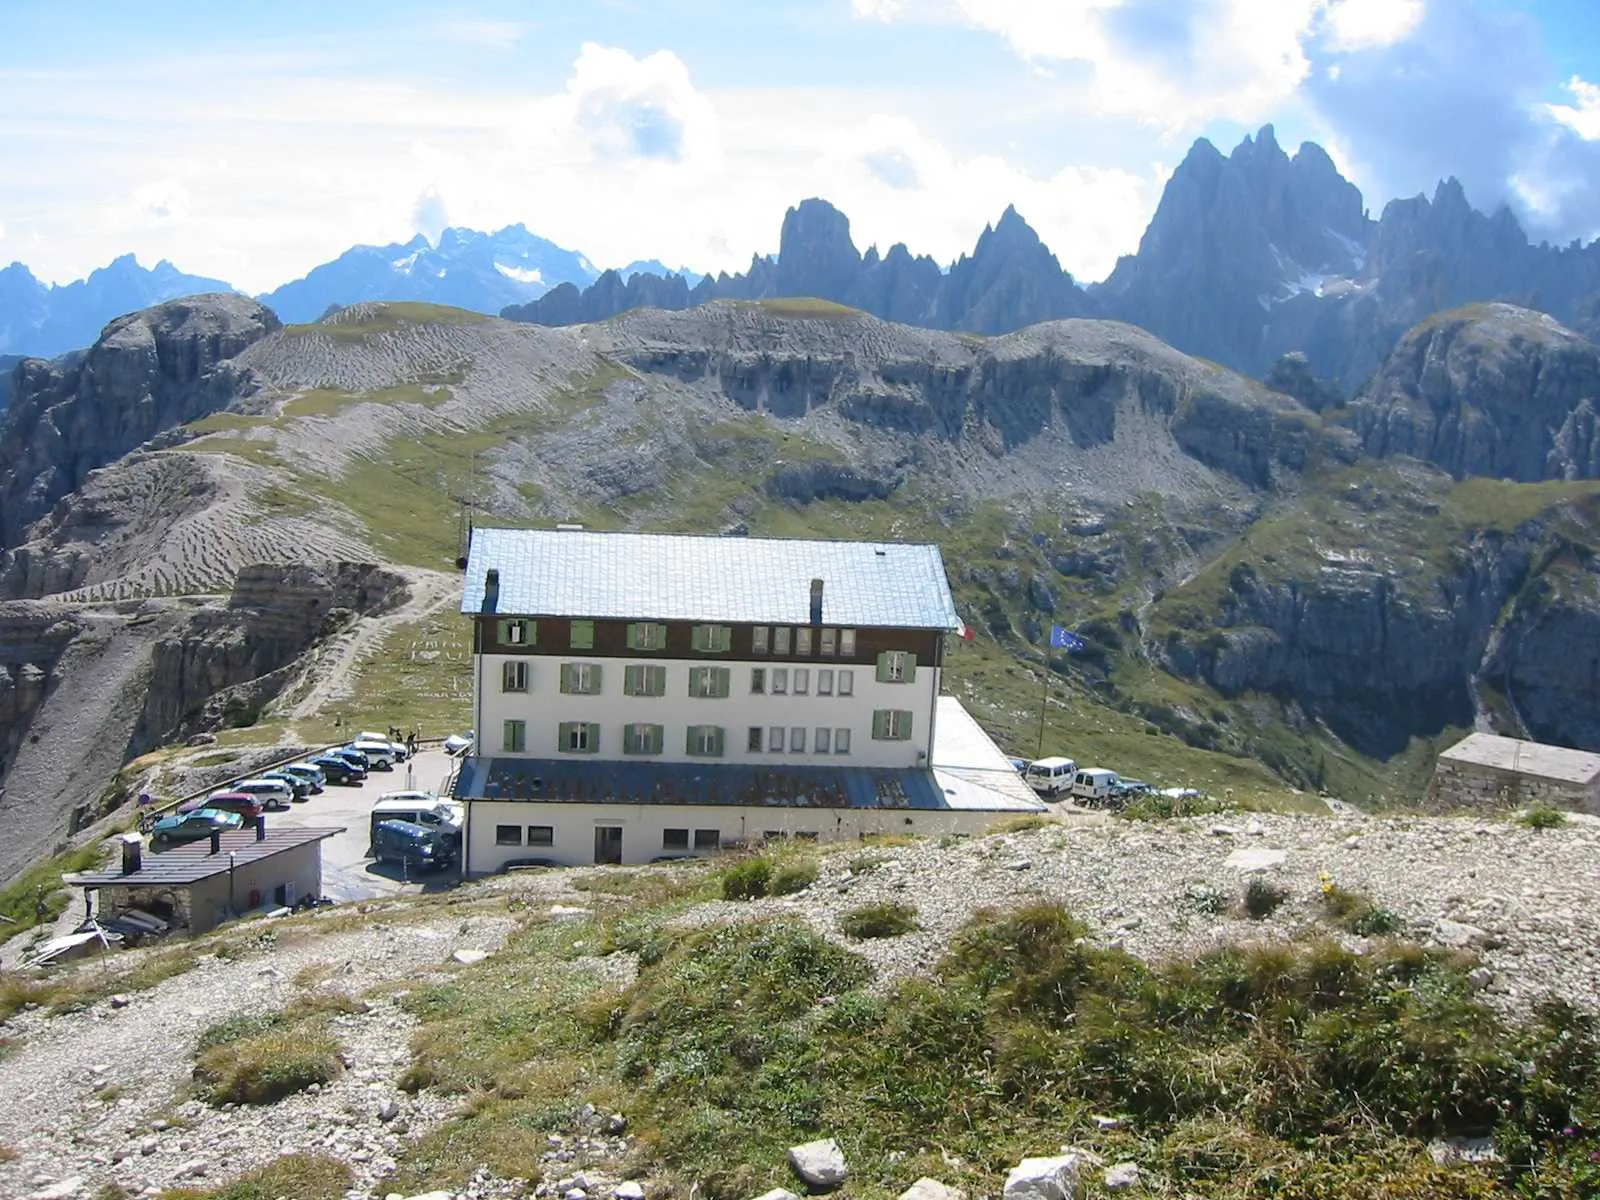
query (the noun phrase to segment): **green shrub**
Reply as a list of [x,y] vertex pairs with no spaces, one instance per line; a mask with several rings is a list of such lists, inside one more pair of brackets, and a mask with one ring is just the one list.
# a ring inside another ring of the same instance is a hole
[[721,892],[724,900],[746,900],[767,896],[773,873],[773,864],[768,858],[756,856],[742,860],[724,870],[721,877]]
[[1289,893],[1283,886],[1260,875],[1253,875],[1244,888],[1242,903],[1243,910],[1251,919],[1265,919],[1278,909],[1288,898]]
[[1154,792],[1149,792],[1134,798],[1117,811],[1117,815],[1128,820],[1156,821],[1187,817],[1214,815],[1230,810],[1228,805],[1205,794],[1194,796],[1173,797]]
[[814,861],[804,860],[797,860],[780,864],[773,870],[768,888],[768,894],[775,896],[790,895],[804,890],[816,881],[818,874],[818,866]]
[[1517,818],[1518,822],[1526,828],[1538,830],[1560,827],[1566,824],[1568,819],[1565,811],[1546,804],[1535,804],[1524,810]]
[[914,931],[919,928],[916,918],[916,910],[912,906],[893,902],[875,902],[858,907],[844,914],[840,920],[840,928],[849,937],[863,939],[892,937]]
[[1377,904],[1366,894],[1345,889],[1325,877],[1323,884],[1321,904],[1325,915],[1338,926],[1360,936],[1374,936],[1396,932],[1404,924],[1398,914]]
[[288,1013],[249,1014],[224,1020],[203,1031],[197,1042],[193,1079],[211,1103],[269,1104],[311,1086],[328,1082],[342,1072],[339,1046],[321,1018],[292,1011]]

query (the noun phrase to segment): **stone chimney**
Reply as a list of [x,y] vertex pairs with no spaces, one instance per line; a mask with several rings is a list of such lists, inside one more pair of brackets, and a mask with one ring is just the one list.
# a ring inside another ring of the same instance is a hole
[[500,577],[498,569],[491,568],[486,571],[482,611],[486,613],[498,612]]
[[810,584],[810,623],[814,626],[820,626],[823,621],[823,603],[824,581],[820,578],[813,578]]
[[138,873],[142,867],[142,837],[136,833],[128,833],[121,836],[121,864],[120,873],[125,876]]
[[266,818],[264,814],[258,814],[255,819],[255,828],[256,838],[257,842],[266,840]]
[[210,833],[210,854],[216,854],[220,853],[221,847],[221,834],[220,830],[214,828]]

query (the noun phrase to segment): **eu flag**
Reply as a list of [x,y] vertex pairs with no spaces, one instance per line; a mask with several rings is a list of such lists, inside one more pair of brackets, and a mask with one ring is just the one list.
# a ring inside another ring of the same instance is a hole
[[1084,641],[1077,635],[1068,630],[1065,626],[1057,624],[1052,626],[1050,641],[1050,648],[1064,650],[1070,653],[1081,651],[1085,646]]

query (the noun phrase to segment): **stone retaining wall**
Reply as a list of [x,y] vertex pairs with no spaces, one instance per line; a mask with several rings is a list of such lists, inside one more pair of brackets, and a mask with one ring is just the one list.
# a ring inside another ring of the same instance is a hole
[[1484,765],[1439,759],[1429,787],[1425,806],[1432,811],[1463,809],[1503,810],[1538,804],[1600,815],[1600,793],[1574,782],[1562,781]]

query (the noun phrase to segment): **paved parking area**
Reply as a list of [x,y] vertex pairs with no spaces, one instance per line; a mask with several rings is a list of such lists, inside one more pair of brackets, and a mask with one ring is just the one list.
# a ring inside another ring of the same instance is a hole
[[436,890],[450,885],[456,877],[450,872],[418,882],[401,880],[399,869],[391,865],[378,866],[368,857],[370,811],[382,793],[418,789],[442,794],[455,762],[441,750],[423,750],[407,762],[396,764],[391,771],[374,770],[359,786],[332,786],[287,810],[267,814],[268,823],[304,826],[345,826],[345,832],[322,843],[323,896],[341,902],[397,893]]

